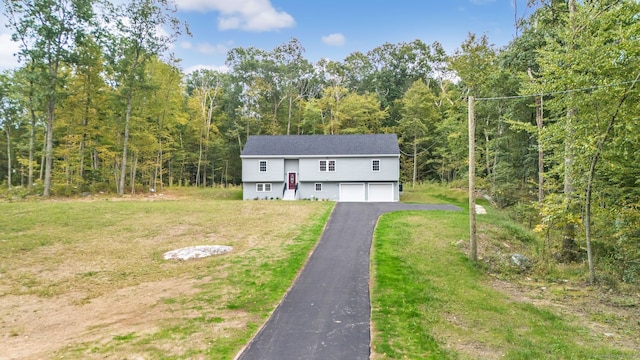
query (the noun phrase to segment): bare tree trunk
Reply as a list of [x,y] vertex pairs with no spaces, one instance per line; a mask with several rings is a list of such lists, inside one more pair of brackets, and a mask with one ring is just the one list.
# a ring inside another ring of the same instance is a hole
[[587,179],[585,209],[585,217],[584,221],[585,225],[585,233],[588,262],[589,274],[589,284],[595,284],[595,271],[592,251],[591,222],[591,205],[593,181],[595,176],[595,172],[596,166],[602,152],[605,143],[610,132],[612,131],[616,116],[615,114],[610,120],[604,135],[600,141],[599,141],[597,149],[591,161]]
[[[247,118],[246,132],[247,138],[247,140],[250,135],[250,118]],[[238,137],[240,143],[240,136],[238,133]],[[239,148],[242,149],[242,147]]]
[[[224,171],[221,170],[220,177],[220,186],[221,188],[225,186],[224,185],[223,180],[224,182],[223,176],[226,171],[226,166]],[[227,163],[228,165],[228,160],[225,160],[225,167],[226,165]]]
[[413,150],[413,172],[412,183],[412,187],[415,187],[415,185],[417,181],[417,138],[414,138]]
[[[126,177],[128,149],[130,120],[132,108],[133,86],[134,85],[130,85],[129,90],[127,97],[127,105],[125,117],[125,129],[123,143],[122,160],[121,162],[120,177],[118,185],[118,195],[124,195]],[[134,182],[132,178],[132,183]]]
[[[564,195],[567,204],[566,213],[573,213],[574,192],[572,172],[573,170],[574,156],[573,152],[575,131],[573,123],[575,116],[575,109],[570,109],[567,114],[567,120],[565,142],[564,167]],[[577,258],[577,245],[575,241],[576,231],[576,227],[574,223],[570,221],[565,221],[563,228],[562,257],[567,261],[575,261]]]
[[157,188],[157,186],[156,186],[159,174],[159,164],[161,160],[161,150],[158,150],[156,154],[156,160],[153,173],[151,180],[150,189],[153,192],[155,192]]
[[287,131],[287,135],[290,135],[290,132],[292,115],[293,97],[291,96],[289,96],[289,103],[288,114]]
[[180,166],[180,171],[178,183],[178,186],[182,186],[185,185],[184,172],[185,174],[185,159],[183,156]]
[[[564,176],[564,194],[567,205],[566,211],[569,214],[573,212],[574,190],[572,174],[573,169],[574,157],[573,151],[575,131],[573,123],[575,119],[575,109],[572,108],[567,111],[567,120],[565,132]],[[575,241],[575,235],[576,231],[575,226],[571,221],[565,221],[563,229],[562,257],[568,261],[575,261],[577,257],[577,245]],[[575,30],[575,18],[576,7],[575,0],[569,0],[568,5],[570,26]],[[571,51],[573,46],[570,42],[567,46]]]
[[47,109],[47,131],[45,145],[45,166],[44,185],[43,196],[47,197],[50,196],[51,182],[52,174],[53,154],[53,127],[55,115],[55,99],[51,98],[48,102]]
[[173,186],[173,166],[173,163],[171,156],[168,161],[168,186],[171,187]]
[[[499,152],[500,151],[496,150],[493,155],[493,162],[491,166],[491,176],[492,190],[493,194],[497,194],[497,168]],[[497,137],[499,140],[502,136],[503,130],[503,126],[501,121],[498,121],[498,132]]]
[[203,137],[201,132],[199,139],[199,147],[198,158],[196,174],[196,186],[197,188],[200,184],[200,178],[202,163],[203,153],[204,149],[203,142]]
[[7,142],[7,188],[11,189],[12,185],[12,165],[11,148],[10,127],[8,124],[5,124],[5,131]]
[[[71,141],[67,141],[65,145],[66,149],[64,152],[64,165],[65,181],[65,185],[67,185],[67,187],[73,183],[72,177],[71,162],[70,150],[72,147]],[[71,134],[68,128],[67,136]]]
[[[85,157],[85,153],[87,134],[87,130],[89,123],[89,116],[91,100],[91,92],[87,91],[86,98],[85,111],[83,122],[83,132],[79,148],[79,153],[80,157],[79,162],[79,173],[80,177],[84,180],[85,176],[84,167]],[[90,81],[87,77],[87,83]]]
[[[287,97],[288,96],[284,96],[284,97],[276,101],[274,101],[273,124],[273,128],[272,129],[273,135],[275,135],[279,133],[280,125],[278,122],[278,111],[280,107],[283,102]],[[288,129],[287,134],[288,135],[289,134]]]
[[229,187],[228,186],[228,160],[226,160],[225,163],[225,170],[224,174],[225,182],[225,188]]
[[[486,127],[484,130],[485,144],[485,169],[487,177],[491,176],[492,172],[491,166],[490,145],[489,147],[490,137]],[[488,118],[486,122],[488,128],[489,124]]]
[[[44,174],[46,154],[46,142],[47,141],[43,142],[43,146],[41,155],[40,168],[39,176],[39,180],[42,181],[44,180]],[[45,138],[46,138],[48,130],[46,128],[45,131]]]
[[78,173],[79,171],[79,175],[84,181],[85,174],[84,167],[85,157],[86,137],[86,133],[83,133],[83,135],[81,141],[79,145],[79,166]]
[[[159,183],[161,191],[163,188],[163,160],[164,162],[163,158],[162,141],[160,145],[161,147],[159,151],[158,172],[160,174],[156,174],[159,178]],[[155,184],[156,179],[154,179],[154,190],[158,190],[157,189],[156,182]]]
[[135,193],[135,181],[137,169],[137,165],[138,157],[137,152],[133,151],[133,161],[131,167],[131,172],[130,176],[131,182],[131,194],[134,195]]
[[53,128],[55,117],[56,96],[58,71],[59,67],[59,58],[48,64],[48,74],[51,80],[49,92],[47,99],[47,131],[45,145],[45,171],[43,196],[47,197],[50,196],[53,160],[53,134],[54,128]]
[[202,178],[202,179],[201,183],[203,187],[207,187],[207,165],[209,161],[208,158],[208,146],[205,145],[205,149],[203,161]]
[[[157,190],[157,185],[158,177],[160,180],[160,189],[164,188],[163,187],[163,149],[162,132],[164,125],[164,121],[166,117],[166,107],[162,113],[159,119],[158,124],[158,134],[157,138],[158,142],[158,149],[156,157],[156,163],[154,168],[153,183],[151,186],[154,192]],[[168,94],[165,98],[165,103],[168,103]]]
[[215,186],[215,156],[213,156],[211,162],[211,180],[212,178],[211,185],[212,183],[211,187],[214,188]]
[[595,281],[595,276],[594,261],[592,252],[591,223],[591,206],[593,182],[595,175],[596,166],[602,153],[605,144],[609,135],[613,130],[614,124],[620,109],[628,97],[628,93],[636,84],[640,78],[639,74],[622,97],[614,113],[611,117],[605,132],[598,143],[597,149],[591,161],[587,179],[585,210],[585,234],[588,260],[589,274],[589,281],[592,285]]
[[92,163],[91,165],[93,170],[97,170],[99,169],[99,165],[98,152],[94,149],[92,149],[91,152],[91,157]]
[[36,119],[35,110],[31,107],[30,111],[31,115],[31,123],[29,135],[29,154],[28,177],[27,186],[30,190],[32,188],[34,180],[34,163],[35,145],[35,141]]
[[[35,135],[37,119],[34,107],[34,82],[32,77],[29,77],[29,85],[28,100],[30,116],[29,148],[29,153],[28,176],[27,185],[28,189],[32,188],[34,180],[34,168],[35,146]],[[34,63],[32,59],[30,70],[33,71],[33,67]]]

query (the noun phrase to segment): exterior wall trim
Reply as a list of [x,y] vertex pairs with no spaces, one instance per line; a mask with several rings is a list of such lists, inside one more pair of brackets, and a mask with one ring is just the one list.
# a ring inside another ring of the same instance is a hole
[[287,160],[294,159],[303,159],[301,158],[310,159],[316,158],[321,159],[344,158],[356,158],[391,157],[398,158],[401,156],[398,154],[366,154],[362,155],[303,155],[299,156],[295,155],[240,155],[241,159],[283,159]]

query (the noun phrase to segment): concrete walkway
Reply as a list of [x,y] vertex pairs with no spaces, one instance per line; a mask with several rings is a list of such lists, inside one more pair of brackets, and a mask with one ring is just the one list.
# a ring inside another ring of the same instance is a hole
[[319,243],[296,281],[281,303],[256,336],[236,358],[240,360],[285,360],[338,359],[363,360],[370,358],[370,318],[369,269],[370,251],[373,232],[379,216],[388,212],[403,210],[462,210],[456,206],[446,205],[417,205],[397,203],[338,203],[332,213]]

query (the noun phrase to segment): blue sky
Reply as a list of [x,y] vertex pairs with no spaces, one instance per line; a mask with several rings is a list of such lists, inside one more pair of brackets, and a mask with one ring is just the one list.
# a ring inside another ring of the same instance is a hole
[[[520,17],[526,14],[526,0],[288,0],[175,0],[179,9],[177,16],[188,23],[193,37],[180,37],[171,50],[177,58],[183,59],[180,66],[187,72],[200,68],[223,69],[227,51],[235,47],[254,47],[270,50],[294,37],[298,39],[306,50],[305,57],[315,63],[321,58],[340,61],[354,51],[366,52],[385,43],[411,42],[417,38],[428,44],[439,41],[450,54],[466,39],[468,33],[486,34],[495,46],[504,46],[515,36],[514,17],[516,10]],[[12,55],[17,51],[17,45],[10,42],[8,29],[1,27],[0,35],[0,68],[13,67],[16,62]]]
[[514,19],[516,8],[519,17],[526,13],[526,0],[517,0],[517,7],[513,0],[325,0],[321,1],[301,0],[177,0],[179,11],[178,16],[189,23],[193,38],[180,38],[173,49],[176,56],[182,59],[182,67],[186,72],[198,67],[219,68],[224,65],[227,50],[236,47],[254,47],[270,50],[294,37],[298,39],[306,49],[305,57],[313,63],[323,58],[339,61],[354,51],[366,52],[385,43],[411,42],[417,38],[428,44],[439,41],[450,54],[466,39],[469,32],[487,35],[492,43],[498,46],[506,45],[515,36]]

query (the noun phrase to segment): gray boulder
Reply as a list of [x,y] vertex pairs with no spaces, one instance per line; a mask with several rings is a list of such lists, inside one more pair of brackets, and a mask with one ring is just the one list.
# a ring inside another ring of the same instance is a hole
[[511,254],[511,260],[514,265],[518,267],[522,270],[526,270],[530,268],[531,266],[531,261],[525,256],[521,254]]

